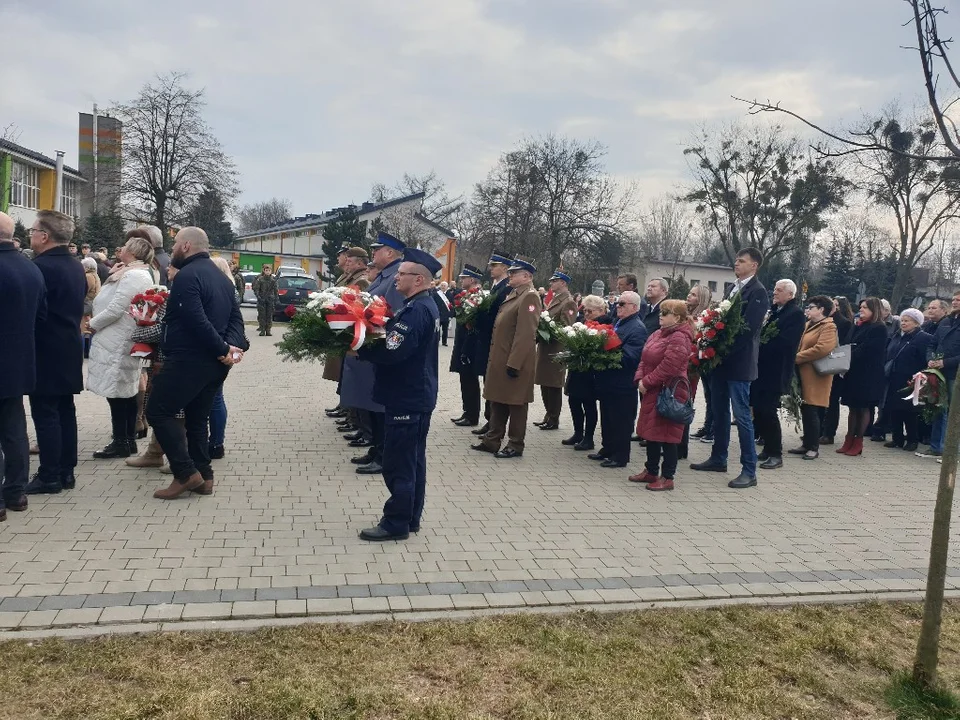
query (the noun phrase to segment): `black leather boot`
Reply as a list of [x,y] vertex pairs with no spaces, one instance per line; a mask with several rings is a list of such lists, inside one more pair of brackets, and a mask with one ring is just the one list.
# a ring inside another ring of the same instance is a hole
[[[109,459],[130,457],[131,454],[136,454],[136,446],[134,441],[129,441],[125,439],[113,439],[115,440],[102,449],[93,453],[94,459]],[[134,445],[131,453],[131,445]]]

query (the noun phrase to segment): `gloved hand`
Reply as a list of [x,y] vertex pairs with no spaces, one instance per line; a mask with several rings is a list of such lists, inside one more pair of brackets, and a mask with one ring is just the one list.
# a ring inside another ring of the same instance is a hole
[[508,366],[506,370],[507,371],[507,375],[511,378],[518,378],[520,373],[519,372],[519,371],[515,369]]

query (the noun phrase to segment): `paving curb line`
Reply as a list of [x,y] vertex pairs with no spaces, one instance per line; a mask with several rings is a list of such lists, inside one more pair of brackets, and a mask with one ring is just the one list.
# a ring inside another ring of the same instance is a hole
[[[191,632],[206,631],[239,632],[271,627],[293,627],[306,624],[358,624],[380,622],[464,621],[484,617],[523,614],[553,615],[580,612],[606,613],[658,609],[703,609],[738,606],[781,607],[814,604],[854,604],[866,602],[918,602],[924,599],[925,592],[921,590],[893,590],[889,591],[756,596],[616,602],[576,602],[563,604],[511,605],[457,609],[421,610],[392,610],[384,612],[336,612],[280,616],[214,618],[199,620],[191,620],[103,623],[21,630],[0,631],[0,641],[23,640],[37,640],[49,638],[80,639],[111,635],[129,635],[168,632]],[[946,590],[946,599],[960,599],[960,590]]]

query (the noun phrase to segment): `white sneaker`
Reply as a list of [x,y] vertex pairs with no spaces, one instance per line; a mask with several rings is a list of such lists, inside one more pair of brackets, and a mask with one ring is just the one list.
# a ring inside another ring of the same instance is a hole
[[942,464],[942,458],[939,457],[935,459],[938,464]]

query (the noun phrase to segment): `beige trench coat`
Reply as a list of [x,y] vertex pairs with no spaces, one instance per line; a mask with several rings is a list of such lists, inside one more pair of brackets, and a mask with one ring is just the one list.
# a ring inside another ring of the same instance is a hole
[[799,372],[802,398],[804,403],[819,407],[829,407],[833,375],[822,376],[817,374],[813,366],[813,361],[827,356],[837,345],[837,328],[830,317],[816,323],[807,322],[795,360]]
[[[345,274],[339,278],[336,284],[337,287],[346,287],[352,285],[356,286],[361,290],[365,290],[369,285],[365,270],[361,269],[349,275]],[[334,358],[328,358],[325,362],[322,379],[339,382],[341,376],[342,358],[338,357]]]
[[[488,401],[511,405],[519,405],[533,402],[533,390],[536,367],[536,333],[542,308],[542,301],[531,283],[514,289],[502,303],[495,321],[484,386],[484,396]],[[507,366],[520,372],[517,378],[508,377]]]
[[[537,366],[535,380],[535,384],[546,387],[560,388],[564,387],[565,369],[563,365],[553,361],[553,357],[563,348],[557,340],[549,343],[540,342],[537,346]],[[553,296],[546,310],[554,321],[562,327],[571,326],[577,319],[577,306],[568,290]]]

